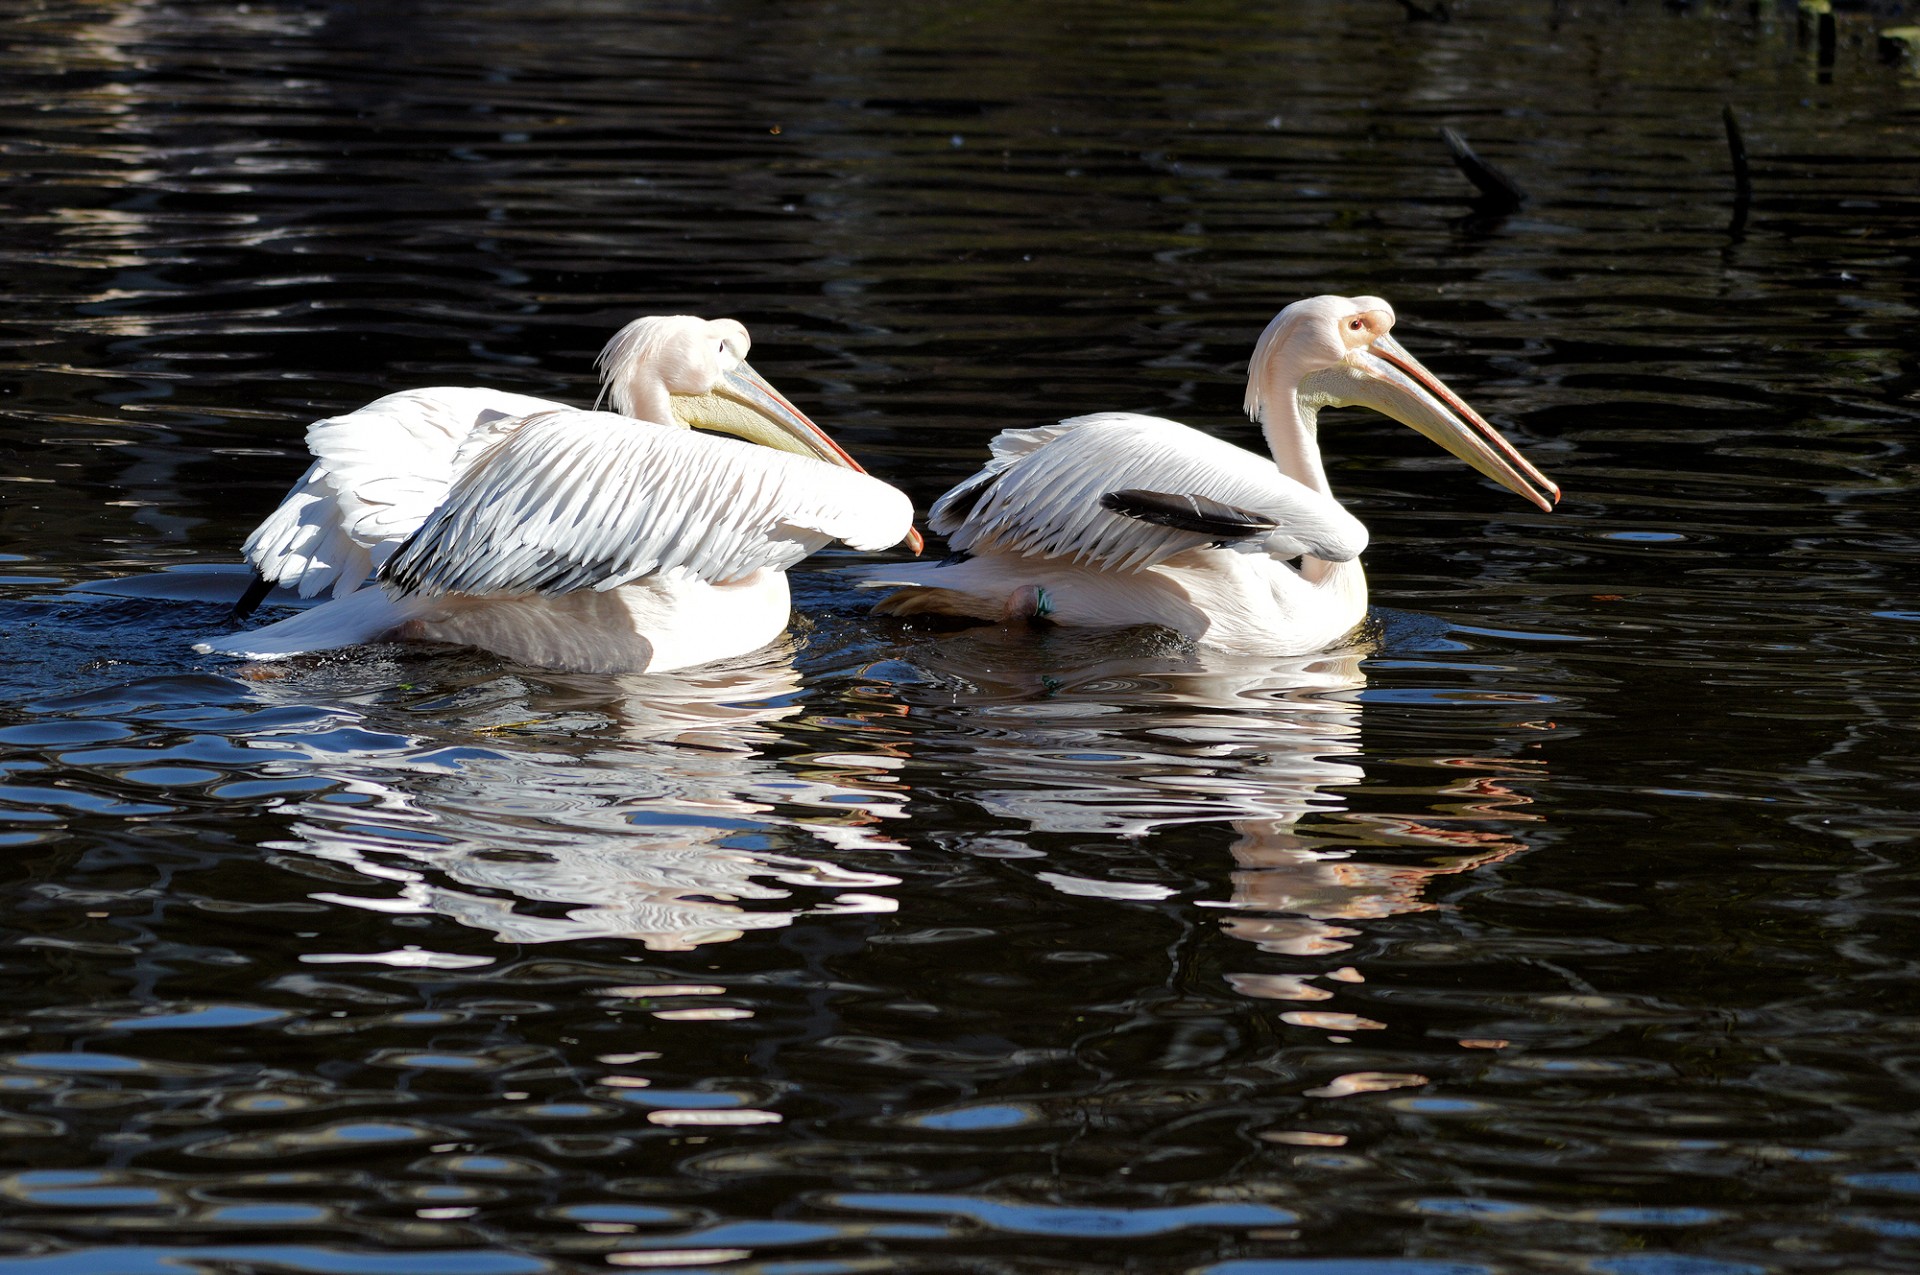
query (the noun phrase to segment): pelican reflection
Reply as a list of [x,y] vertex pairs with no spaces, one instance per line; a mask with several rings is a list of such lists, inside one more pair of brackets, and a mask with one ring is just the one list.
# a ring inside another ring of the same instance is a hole
[[[1358,646],[1292,659],[1256,658],[1203,649],[1143,649],[1142,643],[1032,636],[976,629],[935,643],[920,661],[951,685],[972,737],[965,757],[937,759],[956,780],[956,794],[1027,833],[997,837],[995,853],[1038,857],[1032,875],[1064,893],[1124,900],[1171,899],[1183,890],[1164,869],[1183,865],[1159,844],[1168,830],[1216,825],[1233,832],[1228,897],[1193,900],[1198,907],[1220,910],[1222,932],[1289,961],[1287,971],[1229,975],[1227,981],[1246,995],[1311,1003],[1335,994],[1323,982],[1363,981],[1357,970],[1327,971],[1300,962],[1347,951],[1360,923],[1435,908],[1427,896],[1435,881],[1495,864],[1528,848],[1506,829],[1537,818],[1509,781],[1533,773],[1538,763],[1506,757],[1432,758],[1439,780],[1407,792],[1375,790],[1360,804],[1354,791],[1365,779],[1361,735],[1366,648]],[[1352,1029],[1350,1017],[1309,1012],[1302,1021]],[[1138,845],[1133,856],[1113,852],[1115,836]]]
[[[792,764],[769,757],[777,723],[801,714],[799,676],[782,654],[680,677],[522,678],[523,695],[490,714],[500,720],[481,738],[506,747],[466,747],[455,765],[418,766],[394,757],[328,765],[339,787],[292,807],[291,837],[268,845],[342,866],[377,888],[317,892],[322,901],[393,913],[441,915],[513,943],[625,937],[654,950],[683,950],[789,925],[802,916],[893,911],[892,876],[834,863],[818,851],[887,851],[899,847],[885,827],[902,817],[902,795],[886,786],[888,756],[848,756],[843,732],[837,765]],[[442,756],[441,741],[422,741],[421,756]],[[562,740],[562,751],[512,745]]]

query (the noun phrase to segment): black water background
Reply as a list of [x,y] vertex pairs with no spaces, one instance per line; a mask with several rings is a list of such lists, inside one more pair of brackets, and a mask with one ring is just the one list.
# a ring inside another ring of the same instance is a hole
[[[4,646],[0,1270],[151,1271],[168,1257],[234,1270],[542,1270],[631,1264],[803,1269],[1884,1270],[1916,1265],[1915,770],[1915,86],[1850,12],[1831,68],[1788,10],[1478,1],[1433,24],[1380,5],[22,5],[0,18]],[[599,341],[637,312],[734,313],[753,327],[757,366],[921,506],[974,466],[993,431],[1099,407],[1153,410],[1253,441],[1237,407],[1250,340],[1286,299],[1325,290],[1387,295],[1406,343],[1515,437],[1568,492],[1540,515],[1378,418],[1326,422],[1334,484],[1373,530],[1374,631],[1355,652],[1277,666],[1180,651],[1147,635],[934,634],[869,620],[826,556],[800,576],[797,641],[741,667],[681,680],[552,678],[472,655],[382,649],[261,678],[189,650],[217,605],[71,591],[109,578],[234,559],[235,545],[299,471],[303,424],[402,385],[475,382],[583,401]],[[1460,129],[1533,193],[1513,216],[1477,216],[1435,133]],[[1735,208],[1721,106],[1745,123],[1756,193]]]

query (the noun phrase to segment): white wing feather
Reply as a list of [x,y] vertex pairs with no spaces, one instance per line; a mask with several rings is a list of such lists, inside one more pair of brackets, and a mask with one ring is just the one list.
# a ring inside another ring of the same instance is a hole
[[613,588],[645,576],[681,569],[713,584],[738,580],[763,567],[783,570],[836,538],[864,551],[883,548],[902,540],[911,529],[912,505],[901,492],[867,475],[790,453],[603,412],[560,410],[533,417],[477,455],[456,478],[443,503],[386,565],[380,577],[397,593],[499,596]]
[[543,399],[484,388],[436,387],[392,393],[350,413],[317,421],[307,429],[307,442],[316,461],[278,507],[249,537],[243,551],[265,580],[294,587],[307,598],[331,586],[340,594],[358,587],[445,497],[452,481],[478,448],[524,417],[561,406]]
[[959,552],[1064,558],[1103,570],[1135,571],[1217,541],[1206,533],[1158,525],[1110,511],[1099,503],[1104,494],[1132,489],[1200,496],[1266,516],[1277,528],[1252,543],[1278,559],[1307,554],[1334,562],[1354,558],[1367,546],[1366,528],[1331,498],[1280,473],[1272,461],[1171,420],[1127,413],[1099,413],[1033,429],[1003,431],[991,444],[993,458],[978,473],[939,498],[928,521]]

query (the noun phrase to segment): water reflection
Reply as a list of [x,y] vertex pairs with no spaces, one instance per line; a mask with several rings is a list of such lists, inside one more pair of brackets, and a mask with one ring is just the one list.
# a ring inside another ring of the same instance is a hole
[[[1036,831],[1101,833],[1140,838],[1169,825],[1260,819],[1294,820],[1316,805],[1335,801],[1325,791],[1357,782],[1364,774],[1350,759],[1359,752],[1357,691],[1365,684],[1359,647],[1298,659],[1247,658],[1214,651],[1149,652],[1054,664],[1019,649],[1022,634],[1002,632],[935,658],[930,667],[970,684],[969,717],[995,746],[981,749],[972,797],[995,816],[1024,822]],[[980,641],[1007,642],[994,664],[981,660]]]
[[[983,630],[934,646],[918,660],[957,691],[975,746],[950,772],[964,776],[957,793],[996,817],[1039,834],[1070,834],[1048,844],[1085,861],[1071,833],[1125,838],[1150,861],[1156,832],[1216,825],[1233,831],[1228,897],[1193,901],[1226,912],[1221,931],[1277,957],[1324,958],[1349,949],[1359,923],[1433,908],[1427,892],[1435,881],[1509,859],[1529,847],[1511,829],[1540,818],[1508,783],[1516,775],[1539,777],[1540,763],[1490,757],[1431,758],[1421,764],[1442,780],[1394,793],[1387,809],[1357,808],[1348,795],[1367,782],[1361,741],[1369,643],[1293,660],[1249,658],[1211,650],[1154,650],[1053,663],[1009,630]],[[1143,880],[1125,856],[1102,855],[1110,874],[1038,869],[1033,875],[1062,893],[1120,900],[1166,900],[1182,894],[1181,885]],[[1235,989],[1255,997],[1309,1001],[1332,995],[1294,975],[1259,971],[1227,975]],[[998,853],[1037,856],[1044,851],[1005,841]],[[1350,969],[1334,973],[1348,982],[1363,978]]]
[[[0,1174],[0,1214],[14,1267],[537,1270],[730,1262],[743,1269],[927,1267],[1725,1270],[1912,1265],[1914,1042],[1913,707],[1914,104],[1865,42],[1842,41],[1830,85],[1787,6],[1478,4],[1451,23],[1406,24],[1399,6],[700,6],[218,5],[11,5],[0,44],[13,319],[1,354],[11,435],[0,671],[0,844],[7,846],[0,1122],[28,1169]],[[770,374],[815,396],[854,450],[926,501],[973,469],[988,436],[1075,403],[1106,402],[1234,429],[1247,337],[1289,295],[1385,290],[1483,401],[1578,482],[1544,525],[1507,517],[1390,431],[1343,430],[1334,482],[1374,530],[1381,600],[1508,629],[1423,647],[1392,626],[1358,668],[1224,690],[1177,648],[877,629],[817,577],[802,608],[861,636],[797,632],[801,680],[670,705],[625,685],[538,679],[472,656],[370,650],[264,682],[185,654],[217,618],[215,596],[48,596],[60,582],[223,560],[290,480],[304,422],[403,384],[476,383],[570,398],[611,314],[729,306],[769,332]],[[1527,210],[1480,234],[1435,131],[1462,127],[1535,194]],[[1729,243],[1724,101],[1748,127],[1756,187],[1743,238]],[[517,952],[497,935],[568,933]]]
[[[592,745],[559,753],[487,750],[437,774],[347,773],[339,789],[289,807],[291,836],[265,843],[340,867],[384,888],[317,892],[319,900],[393,914],[437,914],[492,933],[501,942],[534,943],[622,937],[662,952],[731,941],[750,931],[782,928],[802,916],[893,911],[894,900],[875,891],[898,883],[890,876],[850,869],[805,852],[820,845],[857,850],[897,847],[884,826],[903,815],[900,795],[883,784],[891,758],[842,755],[835,766],[785,764],[766,755],[779,723],[800,714],[801,681],[788,652],[777,650],[753,660],[676,677],[524,679],[520,721],[502,720],[488,732],[498,740],[589,732]],[[494,717],[511,718],[515,708],[496,704]]]
[[[1240,835],[1231,848],[1236,867],[1229,906],[1250,914],[1224,920],[1222,929],[1269,952],[1300,956],[1326,955],[1346,949],[1357,930],[1337,922],[1370,920],[1434,908],[1426,892],[1435,879],[1465,873],[1509,858],[1528,848],[1526,841],[1497,832],[1454,828],[1425,816],[1394,817],[1392,846],[1431,845],[1443,853],[1423,864],[1360,859],[1350,842],[1366,834],[1362,820],[1347,814],[1337,834],[1300,832],[1291,821],[1236,822]],[[1263,983],[1235,980],[1240,989],[1260,996]],[[1505,792],[1497,782],[1484,777],[1470,782]],[[1459,854],[1463,841],[1477,848]],[[1506,794],[1517,804],[1527,799]]]

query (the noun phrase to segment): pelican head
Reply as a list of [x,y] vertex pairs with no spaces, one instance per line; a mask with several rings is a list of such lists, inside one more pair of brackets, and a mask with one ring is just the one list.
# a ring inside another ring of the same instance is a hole
[[1291,303],[1268,324],[1251,358],[1246,404],[1249,415],[1272,428],[1268,416],[1291,398],[1297,418],[1309,429],[1319,407],[1366,406],[1410,426],[1487,476],[1548,511],[1561,495],[1557,486],[1526,460],[1483,418],[1401,346],[1390,334],[1396,315],[1383,298],[1324,295]]
[[[630,322],[611,338],[595,361],[602,378],[601,399],[621,414],[656,423],[728,434],[754,444],[797,454],[863,473],[865,469],[746,362],[751,339],[743,323],[730,318],[709,320],[691,316],[646,316]],[[910,530],[907,543],[916,555],[924,546],[918,530]]]
[[607,343],[596,361],[604,382],[600,398],[617,412],[655,423],[708,430],[864,472],[860,465],[745,362],[751,339],[744,325],[733,319],[708,320],[690,316],[645,316],[626,325]]

